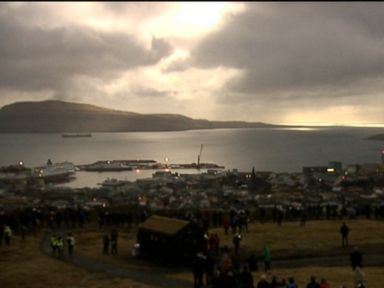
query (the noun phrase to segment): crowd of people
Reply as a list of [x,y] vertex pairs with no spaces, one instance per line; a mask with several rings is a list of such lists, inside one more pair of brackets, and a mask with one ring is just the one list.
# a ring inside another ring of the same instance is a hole
[[[61,235],[52,234],[50,238],[50,242],[51,252],[53,256],[58,255],[56,256],[63,257],[64,255],[64,246],[68,247],[67,248],[67,250],[68,256],[72,256],[73,254],[75,242],[75,237],[71,234],[73,233],[67,233],[66,241],[65,242],[64,237]],[[64,243],[66,242],[66,245]]]
[[[261,274],[260,279],[254,279],[253,274],[254,270],[250,268],[249,263],[242,266],[242,270],[237,259],[229,256],[228,254],[224,254],[216,265],[211,255],[200,252],[195,257],[193,265],[194,288],[200,288],[206,285],[206,286],[214,288],[300,288],[293,277],[289,277],[288,279],[280,278],[270,273],[272,279],[268,280],[267,274]],[[360,266],[355,268],[354,280],[354,284],[353,288],[366,288],[365,276]],[[331,285],[324,277],[318,282],[315,276],[311,276],[307,285],[306,288],[331,288]],[[342,288],[346,288],[348,287],[344,284],[339,287]]]
[[[233,253],[229,253],[228,246],[220,247],[220,238],[215,234],[205,234],[206,244],[196,255],[193,260],[192,267],[195,288],[199,288],[204,286],[204,284],[214,288],[299,288],[293,276],[287,279],[280,279],[274,275],[269,282],[265,273],[256,282],[253,278],[252,272],[263,270],[267,273],[271,274],[271,252],[267,244],[264,245],[262,253],[258,258],[253,251],[241,268],[239,257],[240,244],[242,240],[242,236],[248,231],[247,222],[247,214],[240,212],[241,214],[229,213],[228,221],[224,220],[223,224],[224,234],[228,235],[230,227],[233,235]],[[350,254],[350,261],[354,274],[354,288],[366,288],[366,282],[362,267],[363,257],[357,246],[353,250]],[[309,288],[331,288],[331,285],[323,277],[319,283],[313,275],[306,287]],[[344,221],[339,229],[342,239],[342,247],[348,247],[348,237],[350,229]],[[259,267],[259,261],[263,261],[264,267]],[[339,288],[348,288],[345,284]],[[282,223],[277,224],[282,226]]]
[[[270,273],[272,279],[268,280],[267,274],[261,274],[260,279],[254,279],[253,274],[254,270],[250,268],[250,263],[243,265],[242,270],[237,259],[229,256],[228,254],[224,254],[216,266],[213,259],[210,255],[199,252],[195,257],[193,265],[194,288],[200,288],[206,285],[206,286],[214,288],[300,288],[293,277],[289,277],[288,279],[280,278]],[[361,268],[362,267],[357,266],[354,271],[354,286],[350,288],[366,288],[366,282],[364,273]],[[306,288],[331,288],[331,284],[323,277],[318,283],[315,276],[311,276]],[[339,288],[348,288],[344,283]]]
[[[248,225],[251,221],[253,215],[247,210],[230,210],[228,214],[221,211],[189,213],[179,213],[173,216],[183,219],[200,222],[207,232],[204,236],[207,248],[200,251],[193,260],[193,270],[195,287],[202,287],[203,283],[222,288],[236,287],[255,287],[259,288],[272,287],[297,288],[294,278],[280,279],[273,276],[269,282],[266,276],[254,281],[251,273],[260,270],[258,261],[264,262],[263,271],[271,273],[271,252],[267,244],[262,247],[262,253],[258,258],[253,251],[241,268],[239,261],[242,238],[248,231]],[[15,212],[0,213],[0,244],[10,245],[15,230],[19,232],[23,240],[26,235],[39,227],[51,228],[52,231],[60,231],[81,228],[96,218],[100,229],[107,227],[129,227],[144,221],[149,217],[149,213],[145,210],[134,213],[111,212],[106,210],[100,210],[93,219],[89,211],[81,208],[60,210],[56,209],[27,209]],[[50,240],[52,255],[63,256],[66,248],[68,256],[72,256],[74,252],[75,240],[73,233],[69,233],[65,236],[57,234],[52,234]],[[362,266],[362,253],[356,248],[350,254],[351,265],[355,272],[355,287],[366,287]],[[102,255],[118,254],[118,229],[114,229],[109,233],[102,234]],[[232,232],[233,253],[229,253],[230,249],[226,246],[221,247],[219,237],[217,233],[208,234],[208,228],[223,226],[225,236]],[[344,221],[340,227],[341,247],[348,247],[348,236],[351,230]],[[308,288],[330,288],[329,284],[322,278],[318,287],[315,280]],[[277,212],[273,218],[281,226],[285,214]]]

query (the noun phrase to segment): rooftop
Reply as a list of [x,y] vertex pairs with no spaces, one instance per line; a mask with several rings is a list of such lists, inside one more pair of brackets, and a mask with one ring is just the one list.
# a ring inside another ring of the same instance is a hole
[[171,236],[176,234],[189,224],[189,222],[187,221],[171,218],[155,215],[153,215],[144,222],[143,223],[139,225],[139,229],[143,229],[164,234]]

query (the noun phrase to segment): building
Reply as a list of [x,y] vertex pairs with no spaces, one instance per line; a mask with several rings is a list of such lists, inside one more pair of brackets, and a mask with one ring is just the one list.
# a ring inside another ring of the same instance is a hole
[[319,173],[327,173],[328,166],[310,166],[308,167],[303,167],[303,174],[310,175],[310,174]]
[[204,236],[203,229],[193,222],[172,218],[155,215],[153,215],[144,222],[140,224],[137,235],[137,239],[140,244],[140,252],[145,255],[162,260],[181,261],[187,259],[191,259],[199,250],[204,249],[205,242],[203,236]]
[[329,161],[328,163],[328,167],[327,172],[332,173],[341,173],[343,171],[342,162],[336,161]]

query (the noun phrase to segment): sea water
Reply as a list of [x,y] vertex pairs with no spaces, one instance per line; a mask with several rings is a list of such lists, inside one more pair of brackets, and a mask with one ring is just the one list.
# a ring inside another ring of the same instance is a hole
[[[349,164],[377,163],[381,162],[380,152],[384,149],[384,141],[372,141],[364,138],[383,132],[383,128],[326,127],[328,128],[263,128],[196,130],[169,132],[92,133],[92,137],[64,138],[59,134],[0,134],[0,166],[15,164],[22,160],[26,167],[44,166],[49,158],[54,162],[70,161],[77,165],[84,164],[89,164],[99,160],[128,160],[147,159],[165,163],[167,158],[168,163],[196,163],[198,154],[203,143],[201,162],[209,162],[224,166],[228,169],[237,169],[241,171],[250,171],[253,167],[258,171],[293,172],[301,172],[303,166],[322,166],[327,165],[328,161],[340,161],[345,166]],[[108,178],[114,178],[133,181],[138,178],[149,177],[155,171],[125,172],[76,172],[76,180],[67,185],[73,187],[94,186]]]

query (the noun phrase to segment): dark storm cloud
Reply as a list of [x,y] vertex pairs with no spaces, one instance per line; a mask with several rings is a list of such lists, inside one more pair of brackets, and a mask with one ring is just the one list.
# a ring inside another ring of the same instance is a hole
[[103,79],[115,77],[122,71],[140,66],[153,65],[171,53],[172,48],[165,40],[153,38],[151,48],[147,49],[136,42],[132,36],[115,32],[102,32],[79,26],[68,26],[52,28],[42,28],[36,25],[28,25],[28,22],[24,22],[13,13],[9,13],[6,6],[0,5],[0,88],[5,88],[25,91],[47,89],[65,91],[68,82],[76,76],[81,75]]
[[[239,69],[242,74],[229,82],[226,88],[233,92],[249,95],[245,100],[256,95],[268,101],[267,97],[285,97],[289,99],[306,96],[316,90],[323,89],[331,94],[312,93],[323,97],[354,94],[353,87],[384,76],[384,3],[259,3],[247,3],[247,9],[242,13],[227,19],[228,20],[222,28],[212,33],[202,40],[192,53],[191,65],[207,68],[222,66]],[[375,87],[367,87],[365,93],[370,93]],[[348,87],[348,93],[344,90]]]

